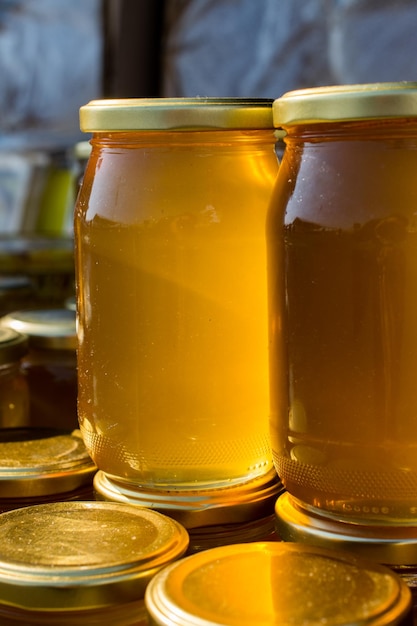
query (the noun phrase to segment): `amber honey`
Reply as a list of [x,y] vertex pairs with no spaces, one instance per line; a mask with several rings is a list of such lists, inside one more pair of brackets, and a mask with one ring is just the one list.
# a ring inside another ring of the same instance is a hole
[[[270,259],[271,333],[274,344],[271,361],[272,421],[272,446],[277,470],[290,494],[303,503],[340,518],[378,523],[415,525],[417,518],[417,246],[417,122],[410,107],[417,94],[413,85],[378,87],[374,91],[351,88],[359,103],[356,111],[341,89],[317,94],[321,99],[323,119],[331,111],[338,120],[318,119],[310,110],[311,122],[289,122],[285,151],[271,205],[268,230]],[[385,112],[385,103],[397,97],[398,107]],[[328,104],[333,96],[340,98],[337,111]],[[285,266],[285,278],[279,274]]]
[[[271,117],[270,128],[205,128],[185,128],[123,132],[94,132],[92,147],[76,209],[75,222],[79,338],[78,359],[79,391],[78,407],[80,426],[87,446],[98,467],[111,477],[147,488],[166,489],[209,488],[241,482],[272,470],[269,433],[268,344],[265,221],[268,202],[278,166]],[[170,103],[173,115],[178,115],[175,103]],[[139,111],[139,121],[148,119]]]

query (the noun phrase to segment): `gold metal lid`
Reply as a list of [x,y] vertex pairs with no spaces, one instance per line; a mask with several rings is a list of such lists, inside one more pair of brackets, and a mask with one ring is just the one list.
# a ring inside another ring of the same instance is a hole
[[60,309],[21,310],[12,312],[0,318],[0,326],[12,329],[20,333],[28,335],[29,340],[29,347],[76,350],[77,345],[76,322],[76,312],[67,308]]
[[60,502],[30,506],[9,511],[0,515],[0,604],[27,610],[77,610],[98,608],[136,601],[143,597],[146,584],[160,568],[178,558],[185,552],[188,544],[188,533],[176,522],[154,511],[117,503],[91,502]]
[[302,124],[385,118],[402,118],[417,117],[417,82],[396,82],[392,83],[381,83],[331,86],[296,90],[288,92],[273,102],[273,118],[275,127],[285,127]]
[[237,486],[227,488],[191,490],[153,491],[144,489],[138,486],[130,486],[109,478],[103,471],[98,471],[94,478],[94,487],[97,498],[112,501],[129,503],[144,507],[150,507],[175,519],[188,529],[213,525],[239,523],[266,517],[273,511],[276,499],[283,489],[274,469],[264,475]]
[[55,429],[41,428],[6,428],[0,430],[0,506],[3,499],[17,498],[38,497],[68,492],[72,491],[92,481],[97,468],[88,454],[79,430],[67,433]]
[[277,530],[281,538],[286,541],[297,541],[324,548],[344,549],[383,564],[391,566],[417,565],[417,526],[395,526],[386,524],[374,525],[362,524],[355,522],[344,521],[339,518],[333,518],[321,515],[319,511],[305,508],[301,503],[286,492],[279,497],[276,503],[276,520]]
[[272,99],[197,97],[193,98],[145,98],[93,100],[80,108],[80,126],[82,131],[90,132],[145,130],[179,130],[183,131],[225,129],[272,129]]
[[152,626],[241,626],[290,624],[308,626],[327,625],[384,626],[404,623],[410,614],[411,592],[399,576],[387,568],[360,559],[347,553],[324,550],[302,545],[277,542],[258,542],[215,548],[187,557],[159,572],[150,583],[145,594],[145,602]]
[[10,328],[0,328],[0,365],[10,364],[17,361],[28,352],[28,338],[27,336],[17,332]]

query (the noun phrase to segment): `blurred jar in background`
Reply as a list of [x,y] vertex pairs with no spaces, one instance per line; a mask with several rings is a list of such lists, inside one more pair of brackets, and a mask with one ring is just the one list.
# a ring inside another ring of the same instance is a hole
[[27,380],[22,370],[21,362],[22,358],[26,356],[28,351],[28,337],[8,328],[0,328],[0,428],[5,428],[21,426],[26,426],[29,422],[29,389]]
[[77,410],[76,323],[74,310],[64,309],[47,309],[14,311],[0,319],[0,326],[28,335],[29,350],[22,360],[22,367],[28,382],[30,394],[30,425],[35,426],[69,429],[78,428]]

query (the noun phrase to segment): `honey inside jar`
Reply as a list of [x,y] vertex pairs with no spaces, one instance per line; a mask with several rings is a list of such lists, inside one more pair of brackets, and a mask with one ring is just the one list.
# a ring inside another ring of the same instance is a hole
[[237,483],[270,471],[272,464],[269,435],[268,352],[265,220],[267,207],[277,168],[271,117],[271,129],[215,129],[95,134],[76,211],[77,269],[80,344],[78,354],[80,425],[86,444],[99,468],[111,476],[150,488],[194,488]]
[[[411,117],[378,119],[289,124],[285,151],[271,205],[268,226],[272,334],[275,345],[271,363],[271,391],[273,396],[272,437],[274,460],[285,487],[297,500],[331,514],[384,523],[414,523],[417,518],[417,387],[415,379],[417,356],[417,188],[415,174],[417,166],[417,121]],[[285,265],[285,281],[280,281],[279,271]],[[273,328],[283,328],[283,339]]]

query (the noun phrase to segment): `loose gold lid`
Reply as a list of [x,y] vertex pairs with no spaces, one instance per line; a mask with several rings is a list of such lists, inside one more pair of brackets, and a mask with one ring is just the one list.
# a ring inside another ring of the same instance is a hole
[[275,127],[286,127],[300,124],[358,120],[365,119],[417,117],[417,82],[394,82],[392,83],[379,83],[330,86],[296,90],[285,93],[273,102],[273,118]]
[[279,497],[276,503],[276,522],[277,530],[281,538],[286,541],[296,541],[320,547],[347,550],[380,563],[391,566],[400,566],[417,565],[417,526],[396,526],[387,524],[371,525],[359,523],[321,515],[320,511],[305,507],[287,492]]
[[0,429],[0,500],[8,499],[40,497],[72,491],[92,481],[97,468],[88,454],[79,430],[68,433],[54,429],[18,428]]
[[20,333],[28,335],[29,341],[29,347],[76,350],[77,345],[76,322],[76,311],[65,308],[54,309],[24,310],[11,312],[0,319],[0,325],[6,328],[10,328]]
[[152,626],[245,626],[300,625],[307,626],[327,625],[384,626],[409,623],[411,592],[403,581],[389,569],[363,560],[347,553],[324,550],[302,545],[276,542],[256,542],[210,549],[185,558],[159,572],[149,584],[145,594],[145,603]]
[[216,129],[272,129],[272,99],[196,97],[197,98],[141,98],[93,100],[80,108],[80,126],[82,131],[90,132],[145,130],[183,130],[181,131]]
[[108,607],[135,601],[143,597],[146,585],[158,570],[183,554],[188,546],[188,533],[176,522],[156,512],[118,503],[78,502],[59,502],[26,507],[0,514],[0,604],[27,610],[76,610]]
[[265,474],[239,485],[227,488],[212,489],[159,491],[155,490],[147,490],[140,487],[119,482],[113,478],[109,478],[103,471],[98,471],[94,478],[94,487],[97,499],[119,502],[124,502],[144,507],[150,507],[175,519],[188,529],[213,525],[239,523],[264,518],[273,513],[276,498],[284,489],[274,469]]

